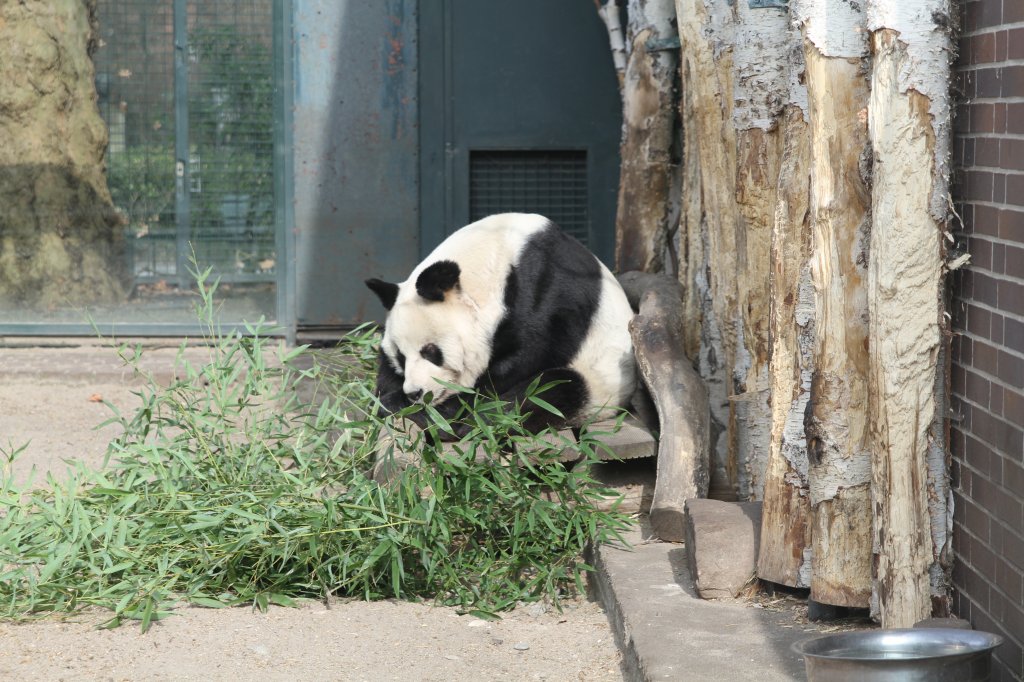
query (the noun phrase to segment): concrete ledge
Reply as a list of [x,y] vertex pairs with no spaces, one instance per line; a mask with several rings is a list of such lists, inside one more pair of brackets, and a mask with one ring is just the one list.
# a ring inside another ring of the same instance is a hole
[[606,545],[593,548],[587,558],[597,571],[591,577],[592,590],[607,612],[623,656],[623,669],[626,680],[686,680],[690,682],[769,682],[806,679],[802,658],[789,648],[794,642],[820,632],[814,625],[795,624],[790,613],[755,608],[733,601],[706,602],[697,595],[687,566],[686,549],[678,544],[646,541],[640,529],[636,528],[625,537],[632,546],[631,550]]

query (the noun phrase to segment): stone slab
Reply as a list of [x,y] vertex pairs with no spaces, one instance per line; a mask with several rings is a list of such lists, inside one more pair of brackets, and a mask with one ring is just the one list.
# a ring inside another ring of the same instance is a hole
[[701,597],[708,599],[737,596],[743,588],[755,576],[761,524],[761,502],[728,502],[706,499],[688,499],[685,504],[684,530],[689,560],[689,568],[695,579],[696,588]]

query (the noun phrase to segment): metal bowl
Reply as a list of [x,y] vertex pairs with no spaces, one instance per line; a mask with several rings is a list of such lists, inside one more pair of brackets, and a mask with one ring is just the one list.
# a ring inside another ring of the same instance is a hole
[[971,630],[936,628],[908,628],[849,632],[820,636],[800,641],[793,645],[793,650],[804,656],[806,670],[809,682],[983,682],[990,679],[992,651],[1002,643],[1002,637],[989,633]]

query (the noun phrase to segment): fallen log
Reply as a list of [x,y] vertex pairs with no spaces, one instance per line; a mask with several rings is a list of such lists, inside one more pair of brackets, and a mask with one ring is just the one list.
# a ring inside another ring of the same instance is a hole
[[685,353],[683,326],[683,294],[681,285],[671,276],[629,272],[618,277],[631,303],[640,312],[630,321],[630,330],[640,374],[652,397],[658,414],[659,438],[656,481],[650,516],[652,531],[663,540],[681,542],[684,538],[685,500],[707,497],[709,482],[709,427],[710,416],[707,389]]

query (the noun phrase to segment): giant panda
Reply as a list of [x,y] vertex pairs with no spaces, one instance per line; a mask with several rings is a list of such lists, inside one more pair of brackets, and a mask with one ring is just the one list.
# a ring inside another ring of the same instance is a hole
[[379,354],[377,393],[384,408],[392,413],[427,398],[449,420],[457,413],[461,398],[438,380],[521,403],[529,386],[539,376],[542,383],[559,382],[540,396],[564,414],[564,420],[534,405],[523,426],[534,433],[549,427],[578,427],[590,418],[600,418],[627,406],[635,387],[636,369],[628,323],[633,314],[624,292],[611,272],[584,246],[542,215],[510,213],[488,216],[452,233],[399,284],[369,278],[366,283],[388,311]]

